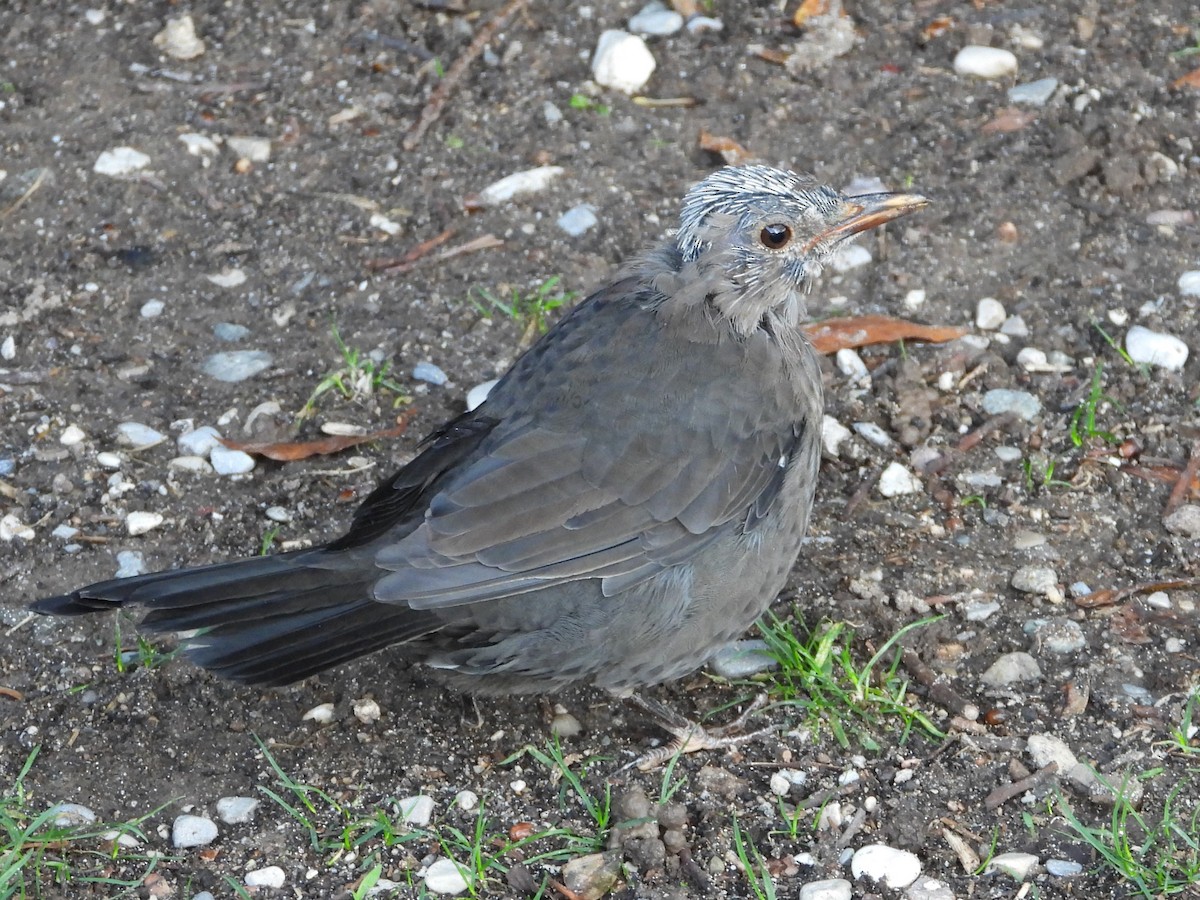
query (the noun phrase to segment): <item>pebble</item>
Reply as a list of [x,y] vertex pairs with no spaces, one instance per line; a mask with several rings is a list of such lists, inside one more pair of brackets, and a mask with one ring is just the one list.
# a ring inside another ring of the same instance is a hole
[[69,803],[58,803],[49,810],[47,814],[52,814],[54,825],[61,828],[72,828],[81,827],[93,823],[98,819],[96,813],[88,807],[79,804]]
[[397,804],[400,813],[406,824],[420,827],[430,824],[435,807],[435,802],[431,797],[424,795],[417,795],[400,799]]
[[177,848],[188,848],[205,846],[213,842],[218,837],[218,829],[216,823],[206,817],[185,814],[177,817],[172,826],[172,845]]
[[93,171],[99,174],[115,177],[125,177],[146,167],[151,163],[151,157],[131,147],[123,146],[104,151],[98,157],[93,167]]
[[1038,857],[1032,854],[1016,852],[1007,852],[995,856],[988,862],[984,873],[989,873],[997,871],[1005,873],[1017,881],[1025,881],[1033,871],[1039,861]]
[[438,386],[443,386],[449,381],[448,377],[444,371],[439,367],[431,362],[425,361],[421,361],[416,364],[412,371],[412,377],[416,380],[426,382]]
[[356,718],[361,722],[368,725],[377,722],[382,714],[381,706],[372,698],[364,698],[355,702],[353,706],[353,711]]
[[87,436],[85,432],[76,425],[72,424],[66,427],[61,434],[59,439],[59,443],[65,446],[74,446],[83,442]]
[[855,852],[851,864],[851,872],[856,880],[865,876],[874,881],[883,881],[888,887],[902,889],[913,883],[920,876],[921,866],[919,858],[913,853],[881,844],[873,844],[862,847]]
[[463,811],[469,812],[478,808],[479,802],[479,798],[477,794],[470,790],[462,790],[456,794],[454,799],[453,804]]
[[1077,622],[1064,618],[1054,618],[1041,623],[1034,628],[1033,635],[1039,649],[1048,652],[1061,655],[1078,652],[1087,646],[1087,640],[1082,628]]
[[1038,770],[1052,763],[1057,764],[1059,774],[1065,776],[1071,772],[1078,763],[1076,756],[1067,744],[1060,738],[1051,734],[1033,734],[1027,740],[1026,751],[1034,765]]
[[424,887],[433,893],[451,895],[460,894],[468,890],[470,886],[470,881],[467,876],[467,868],[458,866],[452,859],[438,859],[424,870]]
[[851,379],[856,380],[870,377],[869,370],[857,352],[849,348],[841,348],[836,352],[835,362],[842,374]]
[[75,528],[64,523],[57,525],[50,534],[55,538],[66,541],[73,539],[79,533],[79,529]]
[[1052,567],[1039,565],[1022,566],[1014,572],[1010,583],[1013,588],[1024,593],[1035,594],[1049,597],[1057,593],[1060,600],[1062,596],[1058,588],[1058,575]]
[[779,661],[768,652],[766,642],[760,639],[735,640],[721,648],[709,663],[709,668],[717,675],[730,680],[748,678],[760,673],[773,670],[779,667]]
[[669,8],[661,2],[654,0],[629,19],[628,26],[629,31],[638,34],[654,36],[666,36],[676,33],[684,27],[684,19],[681,14]]
[[798,896],[799,900],[852,900],[852,886],[850,882],[844,879],[828,879],[817,881],[808,882],[801,887]]
[[143,555],[140,551],[125,550],[117,552],[117,560],[118,566],[114,578],[126,578],[144,574],[147,570],[147,566]]
[[1190,270],[1181,274],[1178,280],[1178,288],[1182,296],[1200,296],[1200,270]]
[[213,469],[208,460],[203,457],[192,455],[176,456],[169,460],[167,464],[169,468],[194,474],[211,474]]
[[1003,305],[994,298],[988,297],[980,299],[977,303],[975,321],[977,327],[982,330],[997,330],[1002,326],[1007,317],[1007,313]]
[[226,322],[219,322],[214,325],[212,330],[215,337],[219,340],[227,342],[234,342],[242,340],[250,334],[250,329],[245,326],[238,324]]
[[1183,504],[1163,519],[1164,526],[1170,533],[1194,539],[1200,538],[1200,505],[1190,504]]
[[880,493],[885,497],[893,497],[916,493],[923,489],[923,484],[917,476],[898,462],[891,462],[880,476],[878,485]]
[[504,177],[484,188],[479,194],[479,202],[489,207],[505,203],[519,196],[538,192],[543,190],[554,180],[564,173],[564,169],[559,166],[543,166],[536,168],[517,172]]
[[1012,315],[1007,318],[1001,326],[1000,333],[1012,337],[1024,338],[1029,336],[1030,330],[1028,325],[1022,316],[1018,315]]
[[1018,67],[1017,58],[1012,52],[1004,49],[975,45],[968,45],[960,50],[955,57],[953,67],[956,73],[987,79],[997,79],[1016,74]]
[[279,523],[287,523],[293,521],[293,516],[291,512],[285,508],[280,506],[270,506],[263,512],[269,520]]
[[621,30],[609,29],[600,35],[591,63],[594,80],[602,86],[632,94],[641,89],[648,81],[657,66],[653,56],[642,38]]
[[1042,410],[1042,405],[1039,399],[1026,391],[999,388],[987,391],[983,396],[982,403],[984,410],[990,415],[998,415],[1010,412],[1027,421],[1032,420]]
[[210,461],[213,469],[218,475],[227,476],[247,473],[255,469],[255,459],[244,451],[228,449],[221,444],[212,448],[210,455]]
[[0,358],[7,360],[13,360],[16,355],[16,349],[15,338],[11,335],[7,335],[0,344]]
[[562,739],[570,739],[580,734],[583,729],[578,719],[559,703],[554,706],[554,714],[550,724],[551,733]]
[[263,351],[238,350],[240,351],[224,351],[213,354],[205,359],[202,365],[202,371],[211,377],[223,382],[234,383],[248,379],[268,369],[274,360],[270,353]]
[[1026,529],[1020,529],[1013,536],[1013,545],[1014,549],[1023,551],[1033,549],[1037,547],[1044,546],[1047,542],[1046,534]]
[[981,676],[982,683],[989,687],[1000,688],[1027,681],[1038,680],[1043,675],[1037,662],[1028,652],[1018,651],[1000,656]]
[[133,422],[123,422],[117,426],[118,439],[121,444],[136,450],[141,450],[158,445],[167,439],[164,434],[144,424]]
[[859,435],[872,444],[883,449],[889,449],[894,443],[891,437],[878,425],[872,422],[863,421],[853,423],[853,428]]
[[211,274],[205,276],[208,281],[220,287],[228,288],[240,286],[246,282],[247,277],[244,271],[235,267],[234,269],[226,269],[219,273]]
[[143,304],[139,311],[142,318],[155,318],[161,315],[165,309],[165,303],[160,300],[150,300]]
[[128,535],[135,536],[146,533],[160,526],[164,520],[163,516],[159,513],[142,511],[133,511],[126,516],[125,524]]
[[1189,354],[1189,348],[1182,340],[1172,335],[1154,331],[1136,324],[1130,328],[1125,337],[1125,348],[1131,359],[1136,363],[1143,363],[1158,366],[1171,371],[1179,371],[1183,369]]
[[14,514],[10,513],[0,518],[0,540],[10,542],[16,539],[31,540],[35,537],[34,529],[23,522]]
[[829,264],[836,273],[845,273],[859,267],[869,264],[872,260],[871,252],[864,246],[859,244],[843,244],[834,254]]
[[912,289],[907,292],[903,301],[905,307],[910,310],[915,311],[920,309],[926,301],[927,297],[927,292],[923,289]]
[[1005,446],[996,446],[993,450],[994,455],[1003,462],[1014,462],[1020,460],[1023,455],[1022,451],[1017,447]]
[[488,395],[499,381],[494,379],[475,386],[468,393],[466,399],[466,404],[469,411],[478,408],[486,399]]
[[1008,100],[1015,104],[1023,104],[1036,107],[1044,107],[1051,98],[1058,87],[1059,81],[1053,76],[1014,86],[1007,91]]
[[185,61],[200,57],[206,50],[204,42],[196,35],[194,22],[190,14],[179,17],[166,19],[165,27],[153,38],[153,44],[171,58]]
[[253,822],[260,802],[257,798],[231,796],[221,798],[217,801],[216,808],[218,819],[227,824],[247,824]]
[[955,900],[955,895],[950,886],[936,879],[918,878],[904,893],[905,900]]
[[377,229],[390,236],[394,236],[398,234],[403,230],[403,226],[399,223],[379,213],[373,213],[369,218],[369,225]]
[[687,29],[689,33],[694,35],[705,32],[719,32],[723,30],[724,26],[722,20],[714,17],[699,15],[692,15],[687,22]]
[[198,133],[190,132],[179,135],[179,140],[184,143],[186,149],[189,154],[204,159],[204,165],[208,164],[207,157],[216,156],[219,152],[219,147],[209,136]]
[[1081,874],[1083,870],[1082,864],[1074,860],[1054,859],[1050,859],[1045,862],[1044,867],[1049,874],[1056,877],[1070,877]]
[[247,886],[254,887],[282,888],[286,881],[285,871],[279,866],[268,866],[247,873],[244,880]]
[[313,707],[303,715],[302,720],[311,720],[319,724],[328,724],[334,719],[334,705],[331,703],[324,703]]
[[226,144],[239,158],[258,163],[269,161],[271,156],[271,142],[269,138],[252,136],[231,136],[226,138]]
[[556,221],[556,226],[571,237],[579,237],[599,223],[596,214],[596,209],[592,204],[583,203],[575,206],[563,213]]
[[221,435],[214,427],[207,425],[186,432],[179,436],[176,443],[179,450],[184,454],[192,456],[207,457],[214,447],[222,446],[220,441]]
[[548,100],[544,102],[542,110],[544,119],[548,125],[555,125],[563,120],[563,115],[559,107],[552,102]]
[[824,450],[830,457],[838,458],[842,444],[851,437],[851,431],[835,419],[827,414],[823,416],[821,428],[821,439]]
[[962,608],[962,612],[966,620],[972,622],[985,621],[1001,609],[1000,603],[994,600],[975,598],[964,604]]

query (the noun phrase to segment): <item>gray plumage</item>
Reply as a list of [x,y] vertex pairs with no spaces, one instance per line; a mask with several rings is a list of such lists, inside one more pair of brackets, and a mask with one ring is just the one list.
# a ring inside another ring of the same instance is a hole
[[780,591],[799,553],[816,489],[823,391],[816,356],[799,329],[808,285],[841,240],[925,204],[914,194],[847,197],[796,174],[755,166],[717,171],[687,193],[676,237],[635,262],[577,306],[515,363],[481,407],[446,424],[427,439],[419,456],[367,497],[345,536],[322,548],[101,583],[34,604],[39,613],[79,614],[121,606],[145,606],[144,630],[186,632],[185,645],[194,661],[234,680],[270,684],[286,683],[392,644],[479,692],[546,691],[584,680],[619,693],[684,675],[748,627]]

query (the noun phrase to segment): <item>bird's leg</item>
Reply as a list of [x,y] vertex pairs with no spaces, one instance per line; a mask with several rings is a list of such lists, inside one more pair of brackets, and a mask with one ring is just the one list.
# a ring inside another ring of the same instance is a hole
[[625,768],[636,766],[640,771],[651,771],[679,754],[708,750],[723,750],[772,732],[776,729],[772,726],[750,732],[742,732],[749,717],[767,702],[766,694],[759,694],[738,717],[726,725],[718,728],[708,729],[688,719],[666,705],[637,693],[632,693],[623,699],[629,704],[651,717],[661,727],[673,736],[672,741],[664,746],[647,752]]

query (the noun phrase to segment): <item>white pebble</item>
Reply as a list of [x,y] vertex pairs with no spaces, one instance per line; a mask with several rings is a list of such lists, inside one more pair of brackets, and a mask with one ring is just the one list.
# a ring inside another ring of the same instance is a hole
[[11,360],[15,358],[16,354],[16,350],[15,339],[12,335],[8,335],[0,344],[0,358],[7,360]]
[[62,828],[73,828],[87,825],[95,822],[97,817],[94,811],[83,805],[71,803],[58,803],[47,812],[53,815],[53,825]]
[[214,471],[208,460],[201,456],[189,455],[184,455],[171,458],[167,464],[169,468],[179,471],[195,474],[210,474]]
[[190,815],[181,815],[175,819],[172,828],[172,845],[177,848],[187,848],[205,846],[215,840],[218,835],[217,825],[211,820],[205,817]]
[[270,506],[264,512],[266,517],[272,521],[279,523],[287,523],[293,521],[293,516],[291,512],[285,508],[280,506]]
[[231,136],[226,139],[226,146],[236,154],[239,158],[258,163],[269,161],[271,156],[271,142],[269,138],[250,136]]
[[87,436],[85,432],[77,425],[71,424],[66,427],[60,436],[59,441],[63,446],[74,446],[83,442]]
[[485,187],[479,194],[479,201],[485,205],[499,205],[513,199],[518,196],[538,192],[545,189],[551,182],[562,174],[564,169],[558,166],[543,166],[537,168],[513,173]]
[[977,304],[975,322],[978,329],[991,331],[1000,328],[1007,316],[1004,306],[996,298],[987,297],[979,300]]
[[1170,533],[1195,539],[1200,538],[1200,505],[1192,504],[1183,504],[1163,519],[1164,526]]
[[232,796],[220,798],[216,805],[217,814],[221,821],[227,824],[247,824],[254,820],[256,811],[261,803],[257,798]]
[[984,685],[995,688],[1004,688],[1016,683],[1041,679],[1042,673],[1036,660],[1023,650],[1002,655],[979,677]]
[[227,476],[247,473],[255,469],[255,461],[253,457],[241,451],[227,448],[219,444],[210,451],[210,462],[215,472],[219,475]]
[[853,428],[859,435],[872,444],[883,449],[890,448],[894,443],[892,439],[881,427],[874,423],[865,421],[853,423]]
[[1011,579],[1012,588],[1022,592],[1050,597],[1057,596],[1060,601],[1062,597],[1058,587],[1058,576],[1054,569],[1048,566],[1036,565],[1022,566],[1015,571]]
[[611,29],[602,32],[592,59],[593,77],[598,84],[630,94],[640,90],[647,82],[656,68],[656,61],[642,38],[620,30]]
[[402,231],[403,226],[399,223],[379,213],[373,213],[369,218],[369,225],[390,236],[394,236],[398,234]]
[[420,361],[414,367],[412,373],[412,377],[417,380],[426,382],[438,386],[444,385],[450,380],[445,372],[439,367],[431,362],[425,361]]
[[904,298],[903,302],[906,308],[914,311],[920,309],[926,301],[927,297],[927,292],[923,289],[912,289],[907,292]]
[[844,879],[824,879],[826,880],[812,881],[808,882],[801,887],[798,896],[798,900],[851,900],[853,894],[850,882]]
[[118,567],[113,577],[120,578],[134,577],[145,573],[148,569],[143,555],[140,551],[124,550],[118,552],[117,557]]
[[282,868],[277,866],[269,866],[246,873],[245,880],[246,885],[252,887],[259,887],[280,888],[286,883],[286,875]]
[[1200,270],[1192,270],[1182,273],[1178,280],[1178,287],[1182,296],[1200,296]]
[[31,540],[35,537],[34,529],[21,521],[15,514],[10,513],[0,518],[0,540],[11,543],[14,539]]
[[382,713],[381,708],[377,702],[371,698],[364,698],[354,703],[353,709],[355,717],[364,724],[372,724],[378,721]]
[[561,110],[552,102],[548,100],[543,103],[543,117],[548,125],[554,125],[561,121],[563,117]]
[[1005,49],[974,45],[969,45],[960,50],[954,60],[953,66],[956,73],[987,79],[997,79],[1015,74],[1018,68],[1017,58],[1012,52]]
[[787,795],[791,788],[791,781],[781,772],[775,772],[770,776],[769,786],[772,794],[782,797]]
[[176,18],[167,19],[165,26],[153,39],[153,44],[170,57],[180,60],[191,60],[205,53],[205,44],[196,34],[193,20],[189,14]]
[[125,177],[146,167],[151,163],[151,157],[131,147],[123,146],[104,151],[100,154],[93,167],[93,171],[99,174],[115,177]]
[[84,15],[85,19],[90,25],[97,26],[101,25],[104,21],[106,17],[106,12],[101,9],[90,8],[85,11]]
[[226,269],[219,273],[206,275],[207,280],[220,287],[230,288],[239,286],[246,282],[247,277],[244,271],[239,268],[234,268],[230,269]]
[[982,398],[982,406],[989,415],[998,415],[1010,412],[1027,421],[1033,419],[1041,410],[1042,406],[1040,400],[1029,392],[1000,388],[987,391]]
[[166,436],[160,432],[144,424],[135,422],[123,422],[117,426],[118,438],[119,443],[135,450],[143,450],[157,445],[166,440]]
[[311,720],[319,724],[328,724],[334,719],[334,705],[331,703],[323,703],[312,708],[305,713],[302,718],[304,720]]
[[1179,371],[1183,369],[1189,354],[1189,348],[1182,340],[1172,335],[1160,332],[1156,332],[1136,324],[1126,333],[1125,348],[1131,359],[1136,363],[1143,363],[1158,366],[1171,371]]
[[851,864],[851,872],[856,880],[865,876],[873,881],[882,881],[891,888],[902,889],[913,883],[920,876],[921,866],[919,858],[913,853],[881,844],[873,844],[862,847],[855,852]]
[[638,34],[657,36],[667,36],[675,33],[682,29],[684,25],[683,15],[669,8],[658,0],[653,0],[632,17],[628,23],[629,31]]
[[1027,371],[1034,372],[1042,372],[1047,370],[1048,363],[1046,353],[1038,348],[1026,347],[1020,350],[1017,355],[1016,360],[1019,365]]
[[595,226],[598,222],[595,207],[590,204],[582,203],[573,207],[561,215],[556,221],[557,227],[572,237],[579,237]]
[[125,521],[126,528],[129,535],[134,536],[140,535],[150,531],[164,523],[164,517],[157,512],[135,511],[128,514]]
[[498,382],[498,380],[490,380],[475,386],[468,393],[466,399],[467,410],[473,410],[480,406],[486,399],[490,392]]
[[401,816],[406,824],[417,827],[428,825],[431,820],[435,807],[434,799],[425,795],[418,795],[399,799],[398,806]]
[[467,876],[468,870],[449,859],[439,859],[424,870],[424,885],[426,889],[434,893],[448,895],[456,895],[465,892],[470,886],[470,880]]
[[830,262],[831,268],[838,273],[844,273],[868,264],[872,261],[871,253],[866,247],[859,244],[843,244],[834,254]]
[[1053,762],[1057,765],[1059,775],[1065,777],[1079,761],[1065,741],[1055,735],[1047,734],[1032,734],[1027,740],[1026,750],[1035,767],[1040,769]]
[[52,530],[51,536],[61,540],[68,541],[72,539],[79,533],[79,529],[68,525],[64,523],[61,523]]
[[461,790],[455,797],[453,801],[454,805],[460,809],[469,812],[475,810],[478,806],[479,802],[479,798],[477,794],[470,790]]
[[852,436],[851,430],[827,414],[823,416],[821,428],[821,438],[823,447],[827,455],[834,458],[838,457],[843,443]]
[[898,462],[891,462],[881,475],[878,484],[880,493],[885,497],[893,497],[916,493],[922,490],[923,486],[921,480],[907,468]]
[[1033,854],[1017,852],[1007,852],[994,856],[987,864],[985,874],[997,871],[1005,873],[1017,881],[1025,881],[1039,863],[1039,858]]
[[869,378],[870,373],[862,359],[855,350],[848,348],[842,348],[837,351],[835,358],[836,364],[842,374],[853,380]]
[[206,135],[198,133],[186,133],[179,135],[178,139],[185,144],[188,154],[207,158],[219,154],[219,147],[211,138]]
[[213,448],[221,445],[220,439],[221,435],[213,426],[205,425],[187,432],[179,436],[177,440],[178,449],[185,455],[207,457]]
[[151,300],[144,303],[140,309],[140,316],[143,318],[155,318],[161,315],[165,308],[164,302],[159,300]]
[[1036,107],[1043,107],[1050,99],[1058,87],[1059,82],[1056,78],[1048,77],[1012,87],[1008,90],[1007,95],[1010,102],[1015,103],[1021,103]]

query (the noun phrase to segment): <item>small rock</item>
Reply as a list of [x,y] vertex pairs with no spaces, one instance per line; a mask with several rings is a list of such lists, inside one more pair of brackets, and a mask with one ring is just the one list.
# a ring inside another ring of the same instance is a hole
[[805,884],[801,887],[798,896],[799,900],[852,900],[852,886],[850,882],[844,879],[826,879],[828,880],[812,881]]
[[209,136],[198,133],[185,133],[178,136],[179,140],[184,143],[188,153],[205,159],[205,165],[208,161],[207,157],[216,156],[219,152],[219,147]]
[[582,733],[582,726],[578,719],[559,703],[554,706],[554,715],[550,724],[550,729],[553,734],[562,739],[570,739]]
[[1125,339],[1125,349],[1134,362],[1158,366],[1171,371],[1182,371],[1189,354],[1189,348],[1181,339],[1165,333],[1156,332],[1136,324],[1128,330]]
[[355,717],[364,724],[372,724],[378,721],[382,713],[381,708],[377,702],[371,698],[364,698],[354,703],[353,710]]
[[373,213],[369,218],[369,225],[390,236],[398,235],[404,228],[401,224],[379,213]]
[[919,878],[906,889],[904,896],[905,900],[956,900],[955,895],[950,886],[936,879],[928,878]]
[[268,866],[248,872],[245,876],[244,881],[247,886],[253,887],[282,888],[286,881],[285,871],[280,866]]
[[93,166],[93,171],[99,174],[115,177],[126,177],[148,166],[151,161],[149,156],[131,147],[121,146],[102,152]]
[[218,818],[226,824],[247,824],[254,821],[256,811],[260,804],[257,798],[232,796],[221,798],[217,801],[216,807]]
[[190,14],[179,17],[167,19],[165,26],[153,39],[153,43],[168,56],[174,59],[187,61],[198,57],[204,53],[206,48],[204,42],[196,35],[194,22]]
[[562,121],[563,117],[561,110],[553,102],[546,100],[543,105],[543,116],[547,124],[552,126]]
[[140,423],[132,422],[125,422],[117,425],[118,439],[119,443],[135,450],[142,450],[158,445],[167,439],[165,435],[150,427]]
[[669,8],[659,0],[655,0],[644,7],[629,20],[628,25],[629,31],[635,34],[655,36],[666,36],[676,33],[684,27],[684,19],[681,14]]
[[237,287],[245,283],[247,279],[245,272],[241,268],[224,269],[220,273],[210,274],[205,276],[208,281],[220,287],[227,288]]
[[424,885],[427,890],[437,894],[454,895],[467,891],[471,884],[468,874],[469,870],[465,867],[461,867],[452,860],[443,858],[437,860],[424,870]]
[[869,264],[872,260],[872,255],[868,248],[860,244],[844,244],[835,251],[829,263],[830,267],[839,274],[843,274],[852,270]]
[[248,473],[255,468],[255,458],[240,450],[234,450],[218,445],[210,450],[210,462],[217,475],[228,476]]
[[1056,618],[1045,622],[1036,628],[1033,633],[1038,649],[1060,655],[1075,653],[1087,647],[1087,640],[1082,628],[1077,622],[1064,618]]
[[1042,675],[1038,662],[1028,653],[1021,651],[1001,655],[981,676],[982,683],[992,688],[1004,688],[1018,683],[1040,679]]
[[419,795],[400,799],[396,804],[405,823],[411,826],[422,827],[430,823],[435,807],[435,802],[431,797],[424,795]]
[[174,821],[172,828],[172,845],[179,849],[206,846],[212,842],[218,837],[218,829],[216,823],[205,817],[193,815],[180,815]]
[[881,427],[874,423],[865,421],[853,423],[853,429],[862,437],[872,444],[883,449],[891,448],[894,443],[892,439]]
[[653,56],[642,38],[621,30],[609,29],[601,34],[591,62],[593,77],[598,84],[629,94],[635,93],[647,83],[657,65]]
[[1004,389],[995,389],[987,391],[983,396],[982,404],[985,411],[990,415],[998,415],[1010,412],[1027,421],[1032,420],[1042,410],[1042,405],[1039,399],[1026,391]]
[[124,550],[117,553],[117,559],[118,567],[115,573],[114,578],[128,578],[143,574],[148,570],[143,554],[139,551]]
[[851,431],[827,413],[822,419],[821,430],[822,445],[827,455],[834,458],[839,456],[842,444],[851,437]]
[[907,292],[903,301],[904,305],[907,309],[915,311],[920,309],[926,301],[927,297],[927,292],[923,289],[912,289]]
[[985,872],[989,873],[997,871],[1005,873],[1017,881],[1025,881],[1033,872],[1039,861],[1038,857],[1032,854],[1016,852],[1006,852],[995,856],[988,862]]
[[130,513],[126,516],[125,523],[126,529],[129,535],[134,536],[140,535],[150,531],[162,524],[164,517],[157,512],[135,511]]
[[1045,862],[1044,867],[1049,874],[1056,877],[1070,877],[1078,875],[1083,872],[1083,868],[1082,864],[1073,860],[1057,859],[1050,859]]
[[709,662],[708,667],[720,677],[732,680],[748,678],[760,673],[779,668],[779,661],[769,653],[766,642],[760,639],[748,639],[735,641],[722,647]]
[[269,161],[271,157],[271,142],[269,138],[250,136],[231,136],[225,139],[227,147],[237,155],[239,159],[244,159],[254,163],[261,163]]
[[239,350],[218,352],[206,358],[201,366],[204,373],[222,382],[235,383],[248,379],[268,369],[273,361],[272,355],[264,351]]
[[1044,107],[1057,89],[1059,83],[1057,79],[1052,77],[1047,77],[1015,86],[1009,89],[1007,93],[1009,101],[1015,104],[1023,104],[1036,107]]
[[227,342],[235,342],[245,339],[250,333],[250,329],[245,326],[238,324],[226,322],[219,322],[214,325],[212,330],[215,337],[219,340]]
[[1060,738],[1051,734],[1033,734],[1027,740],[1026,750],[1037,770],[1043,768],[1052,762],[1057,764],[1059,774],[1065,777],[1071,772],[1078,763],[1076,756],[1067,744]]
[[485,187],[479,194],[479,200],[483,205],[492,206],[503,204],[519,196],[538,192],[543,190],[554,180],[564,173],[564,168],[557,166],[543,166],[536,168],[513,173]]
[[879,490],[882,495],[889,498],[909,494],[917,493],[923,489],[923,485],[920,479],[908,469],[898,462],[891,462],[881,475],[878,484]]
[[214,427],[206,425],[180,435],[177,441],[177,446],[180,451],[187,455],[202,457],[207,457],[214,447],[222,446],[220,441],[221,435]]
[[86,440],[87,435],[81,428],[76,425],[72,424],[66,427],[61,434],[59,439],[59,443],[65,446],[74,446],[79,444]]
[[1183,504],[1163,519],[1164,527],[1171,533],[1194,539],[1200,538],[1200,505],[1190,504]]
[[563,881],[572,894],[582,900],[600,900],[612,890],[621,874],[624,855],[622,850],[617,849],[573,859],[564,864],[561,871]]
[[293,516],[291,512],[285,508],[280,506],[270,506],[263,512],[269,520],[279,523],[287,523],[293,521]]
[[0,540],[10,542],[16,539],[31,540],[35,537],[34,529],[23,522],[14,514],[10,513],[0,518]]
[[479,798],[477,794],[470,790],[462,790],[454,797],[453,804],[463,811],[468,812],[472,811],[478,808],[479,802]]
[[870,377],[869,370],[857,352],[849,348],[841,348],[836,352],[835,361],[838,368],[847,378],[858,380]]
[[1019,568],[1012,576],[1011,583],[1013,588],[1024,593],[1035,594],[1048,597],[1056,596],[1061,600],[1062,596],[1058,588],[1058,576],[1054,569],[1047,566],[1032,565]]
[[1005,319],[1000,329],[1001,334],[1007,335],[1011,337],[1025,338],[1029,336],[1030,332],[1028,325],[1021,315],[1012,315]]
[[1007,313],[1003,305],[994,298],[988,297],[980,299],[977,303],[975,321],[978,328],[982,330],[995,330],[1000,328],[1007,317]]
[[67,541],[72,540],[75,536],[79,534],[79,529],[75,528],[64,523],[61,523],[52,530],[51,536],[61,540]]
[[1179,276],[1178,283],[1178,287],[1179,291],[1182,296],[1195,296],[1200,297],[1200,270],[1190,270],[1183,273]]
[[327,724],[333,721],[334,715],[334,705],[331,703],[323,703],[312,708],[303,715],[302,720],[311,720],[319,724]]
[[723,30],[723,22],[721,19],[709,16],[699,15],[692,15],[687,21],[686,27],[689,34],[699,34],[705,32],[719,32]]
[[79,804],[69,803],[58,803],[47,812],[53,815],[53,823],[56,827],[65,828],[74,828],[83,827],[93,823],[97,820],[96,812],[87,807]]
[[198,456],[189,455],[174,457],[167,462],[169,469],[200,475],[213,474],[213,468],[206,458]]
[[0,344],[0,358],[6,360],[13,360],[16,355],[16,349],[15,338],[11,335],[7,335]]
[[449,381],[448,377],[442,369],[433,363],[426,361],[421,361],[416,364],[412,371],[412,377],[417,380],[429,383],[438,386],[443,386]]
[[143,304],[139,311],[142,318],[155,318],[161,315],[165,308],[165,303],[160,300],[150,300]]
[[475,386],[468,393],[466,399],[466,404],[469,411],[478,408],[486,399],[488,395],[498,382],[498,380],[490,380]]
[[955,57],[953,66],[956,73],[986,79],[996,79],[1014,75],[1018,68],[1018,61],[1013,53],[1005,49],[974,45],[970,45],[961,49]]
[[575,237],[580,236],[598,224],[595,207],[590,204],[584,203],[571,208],[560,216],[556,221],[556,226],[570,236]]
[[881,844],[871,844],[863,847],[856,851],[851,862],[851,872],[856,880],[865,876],[874,882],[883,881],[888,887],[902,889],[913,883],[920,876],[921,866],[919,858],[913,853]]

